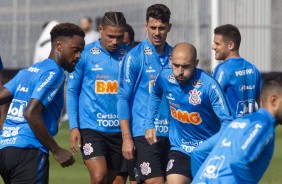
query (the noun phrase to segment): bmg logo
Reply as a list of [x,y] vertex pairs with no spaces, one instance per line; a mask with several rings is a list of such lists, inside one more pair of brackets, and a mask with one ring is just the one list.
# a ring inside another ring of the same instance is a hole
[[24,110],[27,106],[27,102],[25,101],[14,99],[13,99],[12,103],[10,105],[7,115],[7,119],[10,119],[16,121],[22,122],[24,121],[24,117],[23,114]]

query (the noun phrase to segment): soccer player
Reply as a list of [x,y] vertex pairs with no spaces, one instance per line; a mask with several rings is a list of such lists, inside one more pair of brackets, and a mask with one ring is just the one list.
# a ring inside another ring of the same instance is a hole
[[64,84],[65,76],[64,69],[72,73],[79,59],[84,48],[84,38],[85,34],[79,26],[69,23],[62,23],[55,26],[50,32],[51,38],[52,48],[48,59],[46,59],[18,72],[16,76],[3,86],[0,87],[0,104],[6,103],[11,101],[6,119],[4,123],[0,138],[0,173],[5,183],[48,183],[49,169],[49,150],[52,153],[56,161],[63,167],[67,167],[73,164],[75,160],[70,152],[60,147],[52,137],[58,132],[58,121],[63,107],[64,93]]
[[192,45],[188,43],[179,43],[173,49],[171,57],[171,67],[164,68],[157,78],[154,84],[148,105],[146,127],[146,138],[150,144],[156,143],[156,131],[154,127],[154,115],[158,112],[161,99],[164,94],[170,110],[170,123],[169,138],[171,145],[169,156],[169,162],[167,166],[167,184],[178,184],[191,183],[192,177],[190,167],[190,156],[195,148],[208,138],[220,130],[220,128],[226,126],[233,119],[224,95],[217,81],[201,69],[196,68],[198,62],[196,48]]
[[[113,183],[114,184],[126,184],[126,183],[129,177],[130,184],[136,184],[136,181],[134,169],[136,167],[135,165],[135,161],[134,159],[130,160],[123,158],[123,161],[121,166],[121,170],[116,177]],[[131,48],[135,46],[135,33],[131,25],[127,24],[126,24],[124,37],[123,42],[125,44],[131,47]]]
[[136,46],[134,45],[135,41],[135,33],[131,25],[127,24],[126,25],[125,32],[123,42],[124,43],[129,46],[132,47]]
[[282,72],[271,72],[264,77],[260,100],[261,100],[261,108],[256,112],[250,115],[246,115],[231,122],[229,126],[224,131],[214,147],[197,173],[193,181],[194,184],[205,183],[247,183],[254,184],[259,183],[260,180],[267,168],[273,155],[275,138],[275,126],[282,123]]
[[[218,65],[214,70],[212,76],[218,81],[222,88],[225,94],[233,116],[234,118],[241,117],[246,114],[249,114],[255,111],[256,107],[256,100],[258,100],[260,93],[262,80],[261,79],[261,75],[259,71],[256,66],[247,61],[239,55],[239,49],[241,40],[241,36],[239,31],[237,27],[233,25],[228,24],[222,25],[214,29],[214,43],[211,49],[215,50],[215,59],[224,61]],[[193,173],[197,171],[200,166],[203,162],[203,158],[205,158],[215,143],[219,139],[215,137],[207,141],[195,150],[192,159]]]
[[69,74],[69,79],[67,87],[67,109],[71,134],[70,137],[70,146],[74,153],[77,154],[76,142],[80,148],[85,164],[88,169],[92,183],[112,183],[117,174],[120,170],[121,163],[123,158],[121,153],[122,139],[117,113],[117,102],[118,80],[119,68],[125,55],[130,48],[122,43],[124,36],[126,20],[122,12],[106,12],[100,25],[99,30],[102,37],[98,41],[88,44],[82,54],[82,56],[73,73]]
[[239,50],[241,39],[240,33],[237,27],[233,25],[227,24],[226,25],[222,25],[214,29],[214,43],[212,48],[215,52],[215,59],[224,61],[214,69],[212,76],[220,83],[223,90],[226,95],[228,103],[232,112],[234,118],[241,117],[245,114],[249,114],[255,111],[255,103],[258,99],[260,94],[262,80],[261,75],[259,71],[256,66],[246,60],[239,55]]
[[147,183],[164,183],[165,170],[168,159],[168,152],[170,147],[168,137],[168,129],[169,125],[168,114],[168,108],[165,106],[155,118],[155,123],[158,134],[158,143],[153,145],[148,144],[145,138],[145,131],[146,109],[153,82],[158,74],[169,62],[170,53],[172,48],[166,42],[167,35],[171,28],[170,17],[171,14],[169,8],[162,4],[155,4],[147,8],[146,17],[146,22],[145,27],[148,34],[148,38],[133,48],[126,57],[122,67],[119,80],[118,103],[118,113],[123,139],[122,151],[125,158],[130,160],[135,157],[136,159],[138,173],[138,181],[140,178]]

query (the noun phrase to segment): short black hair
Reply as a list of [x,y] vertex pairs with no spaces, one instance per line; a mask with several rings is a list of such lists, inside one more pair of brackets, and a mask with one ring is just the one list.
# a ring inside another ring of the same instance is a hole
[[51,37],[51,42],[53,42],[56,38],[61,37],[74,37],[72,36],[76,35],[80,36],[84,38],[85,37],[85,33],[84,32],[79,26],[72,23],[61,23],[55,26],[54,26],[50,33]]
[[266,74],[265,74],[263,78],[262,92],[262,93],[269,90],[274,89],[282,89],[282,72],[270,72]]
[[233,41],[235,44],[236,49],[239,50],[240,45],[241,41],[241,35],[239,29],[235,26],[231,24],[227,24],[219,26],[214,29],[214,34],[217,35],[221,35],[223,36],[225,40],[229,41]]
[[170,9],[166,6],[162,4],[154,4],[147,8],[146,19],[147,23],[150,17],[155,19],[163,21],[161,22],[163,23],[168,23],[170,22],[170,18],[171,14]]
[[131,25],[127,24],[126,24],[125,28],[125,32],[128,32],[129,37],[130,41],[130,43],[134,42],[135,40],[135,33]]

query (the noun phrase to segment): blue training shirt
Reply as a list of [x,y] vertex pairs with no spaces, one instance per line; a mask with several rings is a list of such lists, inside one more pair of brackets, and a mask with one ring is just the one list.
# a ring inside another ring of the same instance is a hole
[[[154,81],[161,70],[166,66],[170,64],[169,59],[171,53],[172,47],[166,43],[165,46],[165,50],[162,55],[158,54],[154,45],[150,43],[148,39],[146,39],[131,50],[126,57],[122,67],[119,80],[118,101],[118,108],[119,120],[129,120],[131,124],[131,129],[133,137],[141,136],[145,136],[145,124],[147,111],[146,111],[148,103],[149,97]],[[157,131],[157,136],[168,136],[169,122],[169,112],[166,103],[162,101],[161,108],[158,114],[154,117],[155,126]]]
[[241,57],[237,58],[230,58],[218,65],[214,70],[212,75],[220,84],[223,90],[226,95],[228,103],[232,112],[234,118],[241,117],[245,114],[249,114],[255,111],[255,100],[259,97],[261,89],[262,83],[261,75],[258,69],[252,64]]
[[190,156],[191,152],[200,144],[208,138],[220,130],[221,127],[226,127],[232,119],[232,116],[224,95],[217,81],[204,71],[196,68],[194,76],[188,82],[186,86],[180,86],[174,76],[171,68],[167,66],[160,74],[155,81],[148,105],[147,119],[146,124],[146,129],[152,128],[154,127],[153,120],[155,115],[158,111],[158,106],[163,95],[165,95],[170,111],[170,126],[169,137],[171,145],[171,150],[176,150],[184,153]]
[[222,134],[215,146],[197,173],[193,180],[192,184],[210,184],[217,183],[240,184],[244,183],[257,184],[266,170],[272,157],[274,149],[275,127],[275,118],[265,109],[261,107],[258,111],[250,115],[247,115],[242,118],[239,118],[232,121]]
[[27,122],[23,115],[24,111],[28,104],[31,98],[39,100],[44,106],[43,117],[45,125],[50,134],[53,136],[57,134],[59,120],[64,103],[64,88],[65,74],[63,69],[52,59],[48,59],[37,63],[28,68],[22,70],[10,81],[3,86],[14,96],[9,107],[6,119],[4,123],[0,138],[0,149],[7,147],[30,148],[38,148],[44,152],[48,153],[49,151],[36,137]]
[[117,102],[118,80],[119,69],[125,55],[130,49],[127,45],[121,44],[119,49],[115,52],[109,52],[102,47],[99,40],[85,46],[85,48],[77,65],[74,72],[70,73],[69,76],[66,95],[67,97],[66,104],[69,120],[70,130],[74,128],[85,129],[91,129],[102,132],[120,132],[117,110]]

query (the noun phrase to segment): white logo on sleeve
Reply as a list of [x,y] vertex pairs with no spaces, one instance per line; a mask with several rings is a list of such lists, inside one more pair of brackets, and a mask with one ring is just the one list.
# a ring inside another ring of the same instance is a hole
[[34,67],[30,67],[29,66],[28,71],[33,73],[37,73],[41,70],[38,68]]
[[39,86],[37,90],[38,92],[42,90],[42,88],[46,86],[51,80],[55,74],[54,72],[50,72],[48,78]]
[[201,174],[200,178],[202,179],[204,177],[211,179],[212,178],[217,178],[219,173],[219,171],[221,168],[225,160],[225,156],[221,155],[219,156],[214,156],[214,157],[209,159],[208,162],[205,167],[202,174]]
[[231,141],[229,141],[225,138],[224,138],[221,143],[222,146],[226,147],[230,147],[231,145]]
[[28,87],[25,87],[20,84],[19,84],[17,88],[17,92],[18,91],[22,92],[27,93],[29,89]]
[[258,124],[256,124],[255,127],[255,129],[251,132],[249,136],[241,147],[241,149],[245,150],[248,146],[250,142],[251,142],[258,132],[262,127],[262,125]]
[[130,71],[131,59],[132,59],[130,55],[127,60],[125,71],[125,79],[126,77],[125,81],[128,83],[130,83]]

